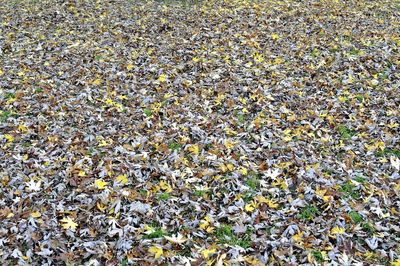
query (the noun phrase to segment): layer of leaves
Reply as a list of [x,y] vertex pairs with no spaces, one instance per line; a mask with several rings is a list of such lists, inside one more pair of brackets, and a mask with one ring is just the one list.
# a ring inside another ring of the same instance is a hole
[[364,1],[307,0],[259,1],[234,0],[212,1],[102,1],[13,0],[0,2],[0,260],[4,265],[104,265],[212,265],[295,265],[308,263],[342,265],[381,265],[399,262],[400,248],[399,205],[400,175],[399,111],[400,101],[400,31],[399,4],[390,0]]

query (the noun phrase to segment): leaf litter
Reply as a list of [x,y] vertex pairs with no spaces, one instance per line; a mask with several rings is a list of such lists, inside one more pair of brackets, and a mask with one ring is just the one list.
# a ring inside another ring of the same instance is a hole
[[399,4],[395,1],[252,1],[238,0],[182,2],[94,1],[13,1],[2,1],[0,9],[0,261],[4,264],[33,265],[247,265],[380,265],[400,263],[399,193],[400,189],[399,156],[400,57]]

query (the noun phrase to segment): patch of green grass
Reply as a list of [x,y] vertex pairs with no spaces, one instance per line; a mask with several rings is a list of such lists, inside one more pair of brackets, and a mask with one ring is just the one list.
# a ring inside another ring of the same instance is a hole
[[251,246],[250,233],[252,231],[246,231],[245,235],[239,238],[235,235],[233,230],[231,226],[227,225],[221,225],[221,227],[217,228],[215,232],[215,236],[218,238],[218,243],[221,244],[227,244],[233,246],[239,246],[243,248],[248,248]]
[[157,227],[156,229],[155,227],[155,231],[147,235],[145,235],[144,234],[143,239],[149,239],[160,238],[168,234],[163,230],[161,228]]
[[6,122],[9,117],[11,116],[11,112],[7,111],[0,111],[0,122]]
[[311,252],[312,255],[317,262],[322,263],[324,259],[322,253],[320,251],[316,250],[315,250]]
[[159,3],[160,4],[178,4],[185,7],[186,6],[196,5],[197,4],[201,2],[203,0],[156,0],[155,2]]
[[339,191],[343,193],[348,197],[350,197],[354,199],[358,199],[360,198],[360,194],[357,190],[356,186],[349,181],[341,185]]
[[350,49],[349,54],[352,55],[357,56],[362,54],[362,51],[358,49],[353,47],[353,48]]
[[163,192],[165,193],[158,194],[157,196],[157,200],[161,201],[165,201],[169,199],[171,196],[169,193]]
[[325,169],[324,172],[326,175],[330,176],[334,174],[334,170],[332,169]]
[[363,218],[358,212],[354,211],[350,211],[349,214],[348,214],[354,224],[355,222],[356,224],[361,222],[363,219]]
[[383,157],[389,155],[389,156],[392,155],[397,157],[400,158],[400,151],[399,149],[395,149],[385,148],[384,150],[380,150],[374,154],[378,157]]
[[303,220],[312,220],[314,219],[316,215],[319,211],[317,207],[313,205],[307,205],[300,211],[299,218]]
[[152,111],[149,109],[145,108],[143,111],[146,116],[148,117],[152,116]]
[[354,179],[355,181],[362,184],[366,182],[368,180],[366,178],[360,175],[357,175]]
[[366,222],[361,225],[363,226],[361,226],[363,231],[365,232],[369,235],[373,235],[374,234],[376,230],[375,229],[369,222]]
[[202,197],[206,195],[208,192],[207,190],[195,190],[194,193],[194,195],[198,197]]
[[346,126],[344,125],[338,125],[337,129],[342,139],[351,139],[351,137],[355,136],[357,132],[353,130],[352,130]]
[[213,146],[213,144],[212,143],[208,143],[204,145],[204,150],[206,151],[210,150]]
[[5,94],[5,99],[11,99],[15,98],[15,94],[10,92],[9,92]]
[[316,58],[320,55],[320,53],[318,49],[314,48],[311,52],[311,54],[310,52],[311,57]]
[[259,185],[259,180],[255,177],[254,176],[249,179],[247,179],[245,183],[251,190],[256,191]]
[[35,91],[35,93],[41,93],[45,90],[44,89],[39,87],[40,88],[36,88]]
[[171,142],[168,144],[168,148],[174,151],[176,151],[174,150],[178,151],[182,148],[182,144],[175,142]]
[[142,197],[146,197],[147,195],[147,190],[145,189],[140,189],[138,190],[140,194]]
[[237,122],[238,120],[239,124],[243,124],[245,122],[246,118],[244,114],[237,114]]
[[360,94],[359,93],[356,97],[356,98],[359,102],[363,102],[364,98],[364,96]]

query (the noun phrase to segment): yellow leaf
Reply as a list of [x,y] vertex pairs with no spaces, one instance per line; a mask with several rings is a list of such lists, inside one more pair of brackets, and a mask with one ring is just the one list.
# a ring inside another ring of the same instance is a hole
[[204,220],[201,221],[199,227],[204,230],[205,229],[210,225],[210,219],[207,215],[204,219]]
[[275,65],[279,65],[280,64],[283,62],[283,59],[279,57],[277,57],[276,59],[275,57],[274,63]]
[[97,202],[96,205],[98,209],[102,212],[106,209],[106,206],[101,203],[102,202]]
[[227,171],[227,167],[223,164],[222,163],[219,167],[220,170],[225,173]]
[[331,233],[332,235],[343,234],[345,233],[345,228],[339,227],[337,226],[331,229]]
[[65,217],[59,222],[63,223],[60,225],[65,229],[70,229],[74,231],[78,225],[78,224],[73,221],[70,217]]
[[383,141],[379,141],[374,145],[382,151],[385,149],[385,143]]
[[235,131],[228,127],[225,127],[224,130],[226,133],[227,134],[233,136],[237,134],[236,131]]
[[244,167],[240,167],[240,169],[239,170],[242,175],[247,175],[248,173],[248,169]]
[[161,74],[158,79],[158,81],[162,82],[166,82],[167,78],[167,75],[163,74]]
[[198,62],[200,61],[200,58],[196,57],[193,57],[192,60],[197,63]]
[[251,202],[245,205],[245,210],[248,212],[253,212],[255,209],[256,205],[254,201],[251,201]]
[[32,212],[31,215],[32,218],[37,218],[41,217],[41,213],[38,211],[34,211],[36,212]]
[[200,154],[199,153],[199,147],[196,143],[195,145],[192,145],[188,147],[188,150],[192,153],[196,155]]
[[282,188],[280,189],[286,190],[288,189],[288,185],[286,180],[283,178],[277,178],[276,180],[272,182],[272,185],[276,187],[280,186]]
[[100,179],[96,179],[95,182],[95,184],[96,188],[101,190],[106,188],[108,183],[109,182],[106,182]]
[[157,259],[161,256],[163,255],[163,249],[161,247],[157,246],[153,246],[148,249],[148,250],[153,256],[154,254],[154,258]]
[[21,124],[18,126],[18,130],[23,133],[29,132],[28,131],[28,129],[25,125]]
[[316,196],[317,195],[322,198],[323,198],[325,194],[327,191],[327,190],[320,189],[319,187],[318,187],[315,192],[316,192]]
[[235,142],[228,140],[226,140],[224,144],[227,149],[231,149],[235,147]]
[[98,78],[98,79],[93,80],[92,83],[93,85],[97,85],[97,86],[101,84],[102,82],[102,80]]
[[134,65],[132,64],[128,64],[126,67],[127,70],[129,71],[133,69],[134,67]]
[[211,248],[207,249],[203,249],[201,252],[202,256],[206,259],[210,257],[210,255],[214,254],[215,252],[216,254],[216,249],[214,248]]
[[174,95],[170,93],[166,93],[164,96],[164,99],[168,99],[174,96]]
[[161,189],[162,189],[166,192],[169,193],[173,191],[172,187],[166,182],[167,181],[162,180],[159,185],[160,185]]
[[391,263],[392,266],[400,266],[400,259],[398,259],[392,262]]
[[301,242],[302,240],[302,239],[304,232],[298,232],[298,233],[292,236],[292,239],[296,242]]
[[267,204],[270,208],[276,208],[280,205],[277,202],[270,199],[265,198],[264,196],[258,195],[259,196],[255,196],[257,197],[255,198],[258,203],[263,203]]
[[106,104],[110,106],[114,105],[116,103],[111,99],[107,98],[105,101]]
[[127,175],[120,175],[116,177],[116,181],[124,185],[128,183]]
[[5,134],[4,136],[8,142],[13,142],[15,139],[12,135],[8,134]]
[[244,261],[250,265],[255,266],[261,266],[266,264],[262,263],[255,257],[246,256],[245,258],[244,256]]
[[84,170],[80,170],[78,174],[79,177],[83,177],[86,176],[86,172]]
[[273,40],[277,40],[280,39],[279,35],[275,33],[273,33],[272,32],[271,37]]
[[206,229],[206,232],[210,234],[214,232],[214,227],[210,226]]
[[4,72],[1,68],[0,71],[0,76],[4,74]]

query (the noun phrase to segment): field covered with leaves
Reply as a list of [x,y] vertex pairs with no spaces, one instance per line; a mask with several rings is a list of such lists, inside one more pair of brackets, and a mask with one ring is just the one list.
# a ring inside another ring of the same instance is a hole
[[400,127],[400,3],[395,1],[337,1],[310,0],[256,1],[234,0],[197,2],[79,1],[0,0],[0,261],[2,265],[331,265],[400,265]]

